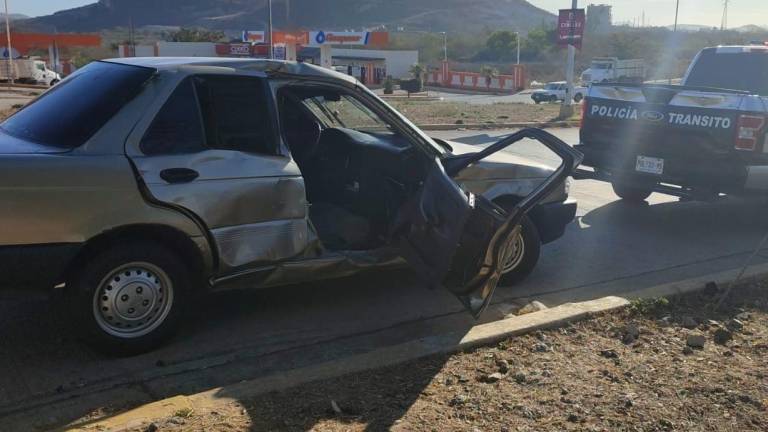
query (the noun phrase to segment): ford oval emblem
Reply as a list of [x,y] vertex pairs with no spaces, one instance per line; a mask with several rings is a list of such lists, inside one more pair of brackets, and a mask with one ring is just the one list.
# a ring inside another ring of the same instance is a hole
[[642,113],[642,117],[646,120],[654,122],[658,122],[663,120],[665,117],[664,113],[653,111],[646,111]]

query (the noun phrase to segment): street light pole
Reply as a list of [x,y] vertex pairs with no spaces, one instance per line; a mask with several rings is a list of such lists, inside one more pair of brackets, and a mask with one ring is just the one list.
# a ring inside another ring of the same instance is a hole
[[[561,111],[561,117],[569,117],[573,115],[573,111],[572,107],[574,90],[574,76],[576,48],[573,44],[568,44],[568,50],[567,67],[566,72],[567,88],[564,102]],[[572,9],[575,10],[578,8],[578,0],[572,0]],[[571,32],[572,36],[574,30],[572,27]]]
[[677,0],[676,5],[675,21],[674,26],[674,32],[677,32],[678,20],[679,14],[679,10],[680,0]]
[[521,43],[521,36],[520,32],[516,32],[517,48],[517,65],[520,65],[520,61]]
[[269,59],[274,59],[274,52],[273,31],[273,19],[272,4],[272,0],[268,0],[268,17],[269,51]]
[[444,37],[444,61],[447,62],[448,60],[448,41],[447,32],[442,32],[442,33]]
[[8,0],[4,0],[5,8],[5,19],[7,42],[7,46],[6,50],[8,58],[8,82],[13,85],[14,82],[14,78],[12,46],[11,40],[10,25],[10,20],[8,4]]

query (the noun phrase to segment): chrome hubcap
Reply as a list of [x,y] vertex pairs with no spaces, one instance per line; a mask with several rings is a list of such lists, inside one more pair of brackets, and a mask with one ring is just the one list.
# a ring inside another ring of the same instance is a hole
[[502,273],[503,274],[509,273],[519,266],[523,259],[525,252],[525,245],[521,231],[514,234],[514,238],[510,239],[506,249],[504,263]]
[[161,325],[170,311],[173,301],[173,287],[167,274],[160,268],[148,263],[131,263],[120,267],[111,272],[101,283],[94,296],[94,315],[99,326],[106,332],[111,335],[123,338],[134,338],[143,336],[151,332]]

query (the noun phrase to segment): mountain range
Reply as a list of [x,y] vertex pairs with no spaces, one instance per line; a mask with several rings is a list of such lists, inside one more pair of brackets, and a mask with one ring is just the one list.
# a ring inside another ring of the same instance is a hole
[[[273,14],[275,26],[281,28],[327,29],[331,30],[384,28],[426,31],[472,32],[488,28],[526,31],[542,24],[555,22],[556,16],[522,0],[273,0]],[[118,27],[154,25],[171,26],[194,26],[220,30],[266,29],[268,0],[101,0],[96,3],[24,21],[25,27],[43,31],[80,32],[99,31]]]

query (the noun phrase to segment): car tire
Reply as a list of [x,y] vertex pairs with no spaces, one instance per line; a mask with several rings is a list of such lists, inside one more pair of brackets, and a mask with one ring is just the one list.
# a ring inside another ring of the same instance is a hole
[[633,184],[621,181],[613,181],[612,186],[614,193],[625,201],[633,203],[639,203],[643,202],[653,193],[652,186],[648,185],[648,186]]
[[574,96],[574,100],[576,103],[580,103],[583,99],[583,95],[579,93],[578,93]]
[[193,293],[188,267],[176,253],[162,244],[152,241],[131,241],[109,247],[93,255],[71,279],[67,286],[68,313],[77,332],[94,348],[105,353],[124,356],[140,354],[158,347],[174,335],[189,304]]
[[541,104],[542,101],[539,99],[533,99],[533,100],[537,105]]
[[538,230],[534,223],[526,216],[524,216],[521,223],[522,228],[515,239],[509,239],[510,243],[517,242],[514,246],[518,249],[509,255],[501,278],[499,282],[499,286],[513,286],[525,280],[534,270],[540,258],[541,248],[542,244]]
[[51,81],[49,85],[50,87],[54,87],[55,85],[59,83],[59,82],[60,81],[55,79]]

